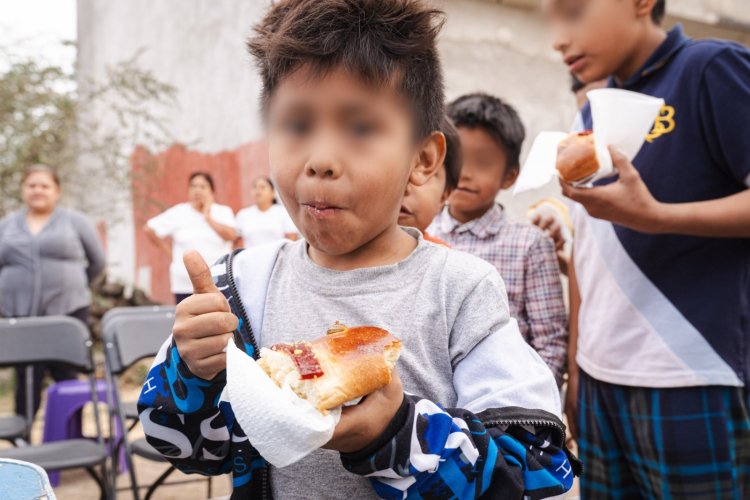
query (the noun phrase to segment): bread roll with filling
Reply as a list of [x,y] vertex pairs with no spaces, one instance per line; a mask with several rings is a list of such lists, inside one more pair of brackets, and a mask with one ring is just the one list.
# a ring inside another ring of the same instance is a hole
[[557,153],[556,167],[562,179],[567,182],[574,182],[582,180],[592,176],[599,170],[600,164],[598,160],[594,142],[594,134],[590,131],[571,134],[560,142],[558,146]]
[[295,393],[323,412],[371,393],[390,383],[392,370],[400,354],[401,341],[384,329],[371,326],[348,327],[337,324],[324,336],[311,341],[288,344],[276,344],[268,348],[262,348],[258,364],[279,387],[288,384]]

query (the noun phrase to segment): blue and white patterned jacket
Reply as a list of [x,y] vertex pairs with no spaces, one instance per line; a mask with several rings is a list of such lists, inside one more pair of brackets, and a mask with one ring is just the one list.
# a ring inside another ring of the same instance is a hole
[[[476,413],[460,408],[443,408],[431,401],[408,394],[404,402],[384,434],[367,448],[355,453],[341,455],[342,464],[349,471],[369,478],[376,493],[384,498],[532,499],[560,495],[572,486],[574,476],[581,473],[582,465],[565,447],[565,428],[559,418],[549,412],[516,407],[490,408]],[[252,446],[236,421],[230,403],[219,400],[227,379],[224,371],[211,381],[199,379],[190,372],[170,337],[158,355],[143,387],[138,404],[141,421],[148,441],[182,472],[208,475],[233,474],[233,498],[271,498],[269,465]],[[257,356],[258,350],[248,315],[233,278],[231,256],[222,258],[212,269],[215,282],[228,299],[231,309],[240,319],[235,342],[250,356]],[[269,280],[274,257],[268,259],[267,271],[257,274]]]

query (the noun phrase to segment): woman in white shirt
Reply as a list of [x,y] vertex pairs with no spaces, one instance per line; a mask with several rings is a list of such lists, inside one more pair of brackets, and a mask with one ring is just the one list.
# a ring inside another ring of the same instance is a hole
[[275,197],[275,189],[271,180],[265,176],[256,180],[253,185],[253,193],[256,205],[240,210],[237,215],[236,222],[239,234],[245,247],[249,247],[285,238],[294,240],[298,238],[297,230],[284,207],[278,203]]
[[[171,258],[170,271],[171,289],[177,304],[193,292],[190,280],[182,260],[183,253],[190,249],[197,250],[208,263],[212,263],[225,254],[230,252],[237,235],[233,211],[230,207],[214,203],[214,183],[210,174],[203,172],[195,172],[190,176],[188,192],[189,202],[177,204],[149,220],[145,228],[147,236]],[[166,240],[169,236],[172,241],[171,246]]]

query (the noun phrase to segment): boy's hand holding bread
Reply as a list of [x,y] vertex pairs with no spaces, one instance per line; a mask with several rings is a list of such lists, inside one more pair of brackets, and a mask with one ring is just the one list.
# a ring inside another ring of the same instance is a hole
[[[325,447],[343,452],[352,452],[362,449],[383,433],[403,402],[404,394],[400,379],[394,365],[400,351],[400,342],[386,331],[372,327],[358,327],[350,329],[341,325],[343,331],[330,333],[327,337],[308,343],[299,343],[313,346],[309,356],[320,361],[326,371],[309,381],[302,372],[297,393],[314,403],[323,411],[332,407],[325,402],[333,401],[338,405],[342,403],[341,398],[367,393],[359,404],[344,407],[333,437]],[[210,381],[226,368],[226,347],[238,325],[238,319],[231,311],[227,300],[214,284],[209,267],[197,251],[187,251],[183,259],[195,293],[177,305],[173,336],[180,356],[194,375]],[[298,372],[287,368],[302,367],[296,361],[298,348],[288,353],[278,345],[261,351],[262,357],[259,364],[277,384],[288,382],[289,372]]]

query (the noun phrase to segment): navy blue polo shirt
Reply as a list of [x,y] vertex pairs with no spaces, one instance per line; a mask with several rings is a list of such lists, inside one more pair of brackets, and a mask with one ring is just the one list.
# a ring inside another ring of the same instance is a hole
[[[581,367],[594,377],[612,383],[651,387],[670,387],[700,385],[744,385],[750,373],[750,238],[713,238],[663,234],[646,234],[589,217],[579,204],[573,209],[576,228],[575,266],[583,301],[580,315],[578,360]],[[665,106],[633,163],[654,197],[661,202],[678,203],[718,199],[744,191],[750,186],[750,52],[742,45],[718,40],[691,40],[677,26],[637,73],[619,87],[665,99]],[[591,128],[591,114],[587,104],[581,111],[584,127]],[[608,86],[617,87],[612,78]]]

